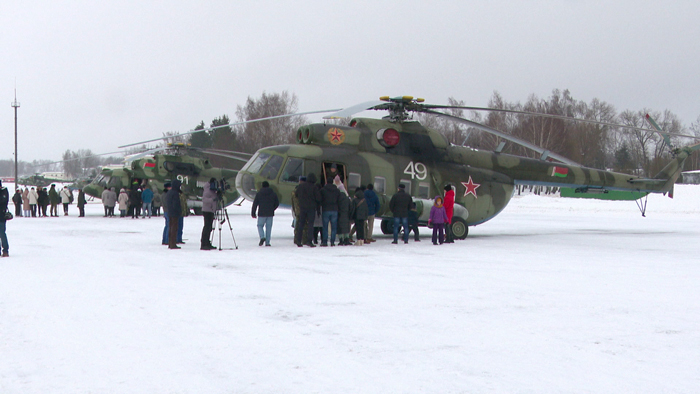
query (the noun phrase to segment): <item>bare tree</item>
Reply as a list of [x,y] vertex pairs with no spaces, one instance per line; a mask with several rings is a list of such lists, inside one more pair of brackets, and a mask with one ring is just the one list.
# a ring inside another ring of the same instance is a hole
[[[294,142],[296,130],[308,121],[302,116],[292,116],[244,124],[234,127],[238,139],[239,149],[245,152],[254,152],[262,147],[290,143]],[[266,94],[264,91],[259,99],[248,98],[244,106],[237,106],[236,115],[238,122],[247,121],[269,117],[294,113],[298,111],[298,100],[295,94],[289,94],[286,90],[281,93]]]

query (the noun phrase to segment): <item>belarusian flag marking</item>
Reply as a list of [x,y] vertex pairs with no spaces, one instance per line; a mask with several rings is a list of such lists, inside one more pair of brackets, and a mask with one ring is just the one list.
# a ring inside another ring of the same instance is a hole
[[554,166],[556,167],[553,167],[551,176],[561,177],[562,178],[567,177],[568,173],[568,168],[560,167]]

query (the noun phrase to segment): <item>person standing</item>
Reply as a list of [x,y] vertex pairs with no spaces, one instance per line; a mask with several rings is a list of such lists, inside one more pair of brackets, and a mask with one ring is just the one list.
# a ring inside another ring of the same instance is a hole
[[16,189],[16,191],[12,198],[12,200],[15,206],[15,216],[18,217],[22,217],[22,195],[20,191],[20,189]]
[[365,236],[364,232],[365,230],[365,221],[368,215],[368,210],[365,198],[364,193],[361,189],[357,189],[355,193],[355,198],[353,201],[353,206],[355,226],[357,235],[357,240],[355,244],[357,246],[361,246],[364,244]]
[[444,189],[445,190],[444,205],[448,220],[445,225],[445,233],[446,237],[445,239],[445,243],[454,243],[454,237],[452,231],[451,224],[454,212],[455,194],[451,184],[447,184]]
[[142,205],[141,200],[141,192],[140,188],[138,188],[137,184],[134,184],[128,194],[129,200],[128,211],[127,215],[130,215],[132,219],[139,218]]
[[120,218],[123,218],[127,216],[127,212],[129,201],[129,197],[124,188],[123,187],[120,191],[118,198],[118,201],[120,213]]
[[[313,172],[307,176],[306,182],[298,186],[295,193],[299,201],[300,211],[299,218],[296,224],[301,226],[300,231],[295,234],[295,244],[300,247],[304,244],[311,247],[315,247],[312,242],[313,232],[313,224],[316,213],[319,208],[319,204],[321,200],[320,192],[316,185],[316,178]],[[302,240],[303,231],[307,231],[307,238]]]
[[182,190],[182,185],[180,188],[180,192],[181,214],[178,221],[177,242],[179,244],[184,244],[183,236],[184,224],[184,218],[189,215],[188,199],[186,194]]
[[350,218],[354,212],[352,210],[352,201],[347,194],[343,184],[341,182],[338,188],[341,193],[338,205],[338,233],[339,241],[338,245],[341,246],[351,245],[349,240],[350,226]]
[[162,205],[163,211],[163,216],[165,220],[165,225],[163,230],[162,241],[162,245],[169,245],[169,223],[170,225],[169,217],[167,213],[167,206],[165,203],[167,194],[171,188],[171,183],[164,183],[164,190],[161,196],[161,200],[164,204]]
[[381,206],[379,199],[375,191],[372,183],[367,185],[367,186],[364,192],[367,205],[368,209],[368,214],[365,238],[365,243],[373,242],[377,241],[373,238],[373,230],[375,219],[375,215],[379,210]]
[[108,206],[109,210],[108,216],[113,217],[115,216],[114,210],[117,203],[117,196],[116,189],[115,187],[111,187],[109,193],[109,202]]
[[2,247],[2,257],[9,257],[9,245],[6,233],[6,220],[5,216],[8,209],[9,199],[9,193],[6,187],[2,187],[2,183],[0,180],[0,243]]
[[321,197],[322,219],[321,244],[322,248],[328,246],[328,240],[329,236],[328,231],[329,223],[331,228],[331,232],[330,236],[331,246],[335,246],[335,242],[337,233],[338,215],[338,206],[341,194],[337,187],[334,183],[333,178],[329,177],[320,191]]
[[256,195],[252,206],[251,215],[253,219],[257,218],[257,225],[260,239],[259,246],[263,246],[263,242],[267,246],[271,246],[270,242],[271,238],[271,230],[273,223],[274,211],[279,207],[279,200],[275,192],[269,187],[269,183],[267,181],[263,181],[261,190]]
[[86,202],[85,194],[83,190],[84,189],[79,189],[78,200],[77,202],[77,206],[79,210],[79,217],[85,217],[85,211],[84,206],[85,208]]
[[109,215],[109,205],[108,207],[110,196],[110,190],[109,188],[105,188],[101,194],[101,197],[104,209],[104,217],[108,217]]
[[[33,186],[28,194],[28,198],[32,217],[37,217],[37,209],[38,201],[39,199],[38,194],[34,187]],[[40,217],[40,212],[39,215]]]
[[45,187],[38,191],[38,204],[41,210],[41,216],[46,217],[48,217],[46,213],[47,212],[47,208],[49,204],[49,196],[47,191]]
[[29,201],[29,190],[26,186],[22,194],[23,204],[24,217],[30,217],[31,215],[31,209]]
[[160,193],[154,193],[153,197],[152,204],[153,215],[157,217],[158,216],[160,216],[160,211],[162,203],[162,197]]
[[50,216],[53,217],[58,217],[57,211],[57,207],[59,202],[59,196],[56,190],[55,185],[56,184],[52,184],[50,187],[48,194],[50,205]]
[[448,222],[448,218],[445,209],[443,205],[443,198],[440,196],[436,196],[434,205],[431,207],[430,216],[428,223],[433,227],[432,241],[434,245],[438,245],[438,241],[441,246],[444,242],[444,235],[443,231],[446,223]]
[[200,250],[210,250],[217,249],[211,243],[210,239],[217,206],[217,187],[215,178],[211,178],[207,185],[204,189],[202,199],[202,211],[204,222],[204,226],[202,231],[200,243],[201,245]]
[[142,214],[142,218],[146,218],[146,212],[148,212],[148,218],[151,218],[152,212],[152,206],[153,198],[154,194],[150,186],[146,186],[143,191],[141,195],[143,212]]
[[304,229],[299,220],[300,214],[300,206],[299,201],[297,197],[296,192],[299,187],[306,182],[306,176],[299,176],[299,183],[291,194],[291,206],[293,217],[293,221],[292,225],[294,229],[294,238],[296,244],[297,234],[299,232],[303,233],[299,237],[299,239],[305,239]]
[[180,249],[181,247],[177,246],[178,223],[182,213],[182,206],[180,198],[180,188],[181,182],[176,179],[171,182],[171,189],[167,192],[165,200],[169,219],[168,244],[169,249]]
[[398,235],[400,227],[403,226],[404,230],[404,234],[403,239],[405,244],[407,244],[409,236],[408,219],[408,213],[411,207],[412,200],[411,196],[406,193],[404,184],[400,184],[397,193],[393,195],[390,201],[390,209],[394,217],[393,240],[392,244],[398,244]]
[[61,203],[63,204],[64,216],[68,216],[68,207],[71,202],[72,204],[73,196],[72,192],[68,187],[64,187],[59,194],[61,199]]

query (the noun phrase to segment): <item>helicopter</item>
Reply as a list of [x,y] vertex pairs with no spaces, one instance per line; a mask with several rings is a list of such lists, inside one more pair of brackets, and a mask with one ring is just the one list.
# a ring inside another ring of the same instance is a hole
[[[371,182],[382,206],[375,216],[382,219],[381,230],[385,235],[393,232],[392,214],[389,210],[389,200],[402,184],[413,198],[419,214],[419,223],[425,225],[435,196],[441,194],[447,184],[456,191],[452,229],[455,239],[466,239],[470,227],[482,224],[494,218],[507,206],[517,185],[553,186],[563,188],[562,196],[620,200],[637,200],[651,193],[671,193],[687,157],[700,148],[700,144],[673,149],[673,158],[654,178],[646,178],[581,166],[571,160],[482,124],[438,111],[452,108],[495,111],[499,109],[423,104],[424,100],[410,96],[391,97],[385,96],[378,100],[335,111],[323,119],[345,118],[365,110],[380,110],[390,112],[383,119],[353,118],[348,127],[324,122],[300,127],[296,134],[296,144],[272,146],[259,149],[237,174],[235,184],[240,195],[247,200],[253,200],[263,181],[267,181],[278,196],[281,206],[291,206],[291,196],[301,177],[314,173],[324,182],[332,167],[336,169],[347,189],[351,190]],[[505,140],[522,145],[539,153],[540,158],[531,158],[503,153],[504,141],[493,152],[449,144],[445,136],[411,119],[415,111],[448,118],[496,135]],[[672,148],[669,134],[662,131],[648,115],[647,120]],[[573,119],[559,116],[518,111],[502,110],[537,116],[557,117],[569,120]],[[602,122],[575,119],[584,122],[606,124]],[[646,202],[640,207],[644,216]]]
[[221,189],[224,205],[230,205],[240,198],[236,189],[231,186],[237,174],[237,169],[216,168],[205,158],[187,154],[191,151],[208,153],[235,159],[242,162],[246,162],[250,155],[243,153],[212,150],[205,150],[194,148],[184,143],[169,143],[165,147],[153,149],[127,157],[125,165],[104,167],[91,183],[84,187],[84,192],[89,196],[100,198],[104,189],[114,187],[117,192],[122,188],[128,189],[135,185],[139,187],[150,187],[157,191],[163,191],[165,183],[178,178],[182,183],[181,190],[188,196],[188,207],[193,208],[196,215],[201,213],[203,187],[209,183],[210,179],[214,178]]
[[19,179],[18,185],[40,187],[38,188],[46,187],[53,183],[59,182],[60,183],[71,183],[75,181],[74,179],[67,179],[58,177],[54,177],[43,174],[36,173],[36,174],[29,176],[23,177]]

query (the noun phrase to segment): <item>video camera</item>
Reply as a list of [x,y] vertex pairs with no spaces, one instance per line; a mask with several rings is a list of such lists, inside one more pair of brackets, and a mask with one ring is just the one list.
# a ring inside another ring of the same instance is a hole
[[210,182],[210,186],[211,190],[215,190],[219,199],[222,199],[225,192],[231,188],[230,184],[228,184],[224,178],[219,179],[221,180],[215,180],[212,182]]

